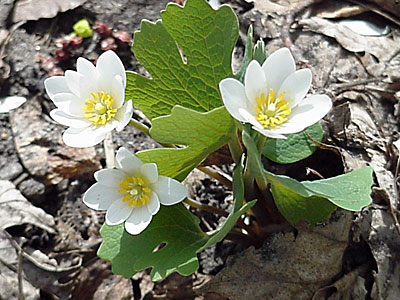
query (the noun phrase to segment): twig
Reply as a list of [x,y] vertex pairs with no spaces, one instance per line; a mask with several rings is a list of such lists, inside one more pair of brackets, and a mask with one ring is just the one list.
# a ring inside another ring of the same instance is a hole
[[232,181],[227,178],[223,175],[217,171],[212,170],[211,168],[207,167],[198,166],[197,169],[201,171],[206,174],[215,179],[228,188],[228,189],[232,190],[233,187],[232,182]]
[[18,251],[18,267],[17,271],[18,285],[18,300],[25,300],[25,298],[23,292],[23,281],[22,270],[23,258],[23,254],[22,249]]
[[223,217],[227,217],[229,214],[229,213],[219,208],[201,203],[191,199],[187,198],[183,201],[187,204],[192,207],[213,213],[219,215]]

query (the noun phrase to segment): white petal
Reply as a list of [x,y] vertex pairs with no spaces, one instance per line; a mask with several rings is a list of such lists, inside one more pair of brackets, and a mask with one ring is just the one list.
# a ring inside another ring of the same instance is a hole
[[187,191],[183,184],[178,181],[168,177],[164,176],[159,176],[158,182],[150,187],[158,196],[160,203],[164,205],[173,205],[182,201],[187,197]]
[[125,96],[125,90],[121,76],[117,75],[112,79],[112,95],[114,99],[113,108],[117,108],[118,109],[123,105]]
[[122,159],[126,158],[127,157],[133,156],[133,154],[128,150],[124,147],[120,147],[122,148],[119,148],[116,154],[116,158],[115,163],[116,163],[116,167],[120,169],[122,168],[121,163]]
[[268,95],[269,91],[268,85],[263,70],[257,61],[255,60],[250,62],[246,71],[244,82],[246,95],[250,105],[253,106],[257,104],[255,98],[260,96],[263,92],[266,97]]
[[65,126],[76,128],[85,128],[91,125],[90,121],[87,119],[74,116],[72,116],[63,112],[63,111],[59,109],[55,109],[50,112],[50,116],[57,122]]
[[154,215],[159,211],[160,207],[160,202],[158,197],[156,193],[152,191],[150,193],[150,199],[148,203],[146,204],[148,211],[151,215]]
[[57,93],[59,94],[54,95],[52,100],[57,107],[67,114],[79,117],[84,117],[85,112],[83,109],[85,102],[83,101],[74,94],[72,93]]
[[124,66],[119,58],[114,52],[110,50],[105,52],[98,58],[96,67],[99,73],[99,81],[98,85],[99,89],[104,90],[105,92],[112,93],[112,81],[115,76],[118,75],[122,78],[123,87],[125,88],[126,82],[126,76]]
[[80,96],[82,99],[86,99],[91,98],[91,93],[95,92],[95,93],[99,92],[98,85],[98,79],[99,75],[97,70],[93,64],[89,61],[81,57],[77,61],[77,72],[82,75],[79,82]]
[[277,94],[278,97],[282,92],[285,94],[284,99],[288,100],[290,109],[291,108],[295,107],[305,96],[310,88],[312,80],[312,74],[310,69],[301,69],[289,75],[283,83]]
[[85,193],[83,197],[83,201],[89,208],[97,210],[105,210],[109,208],[113,202],[117,199],[122,198],[120,193],[114,188],[107,187],[99,183],[96,183],[90,187]]
[[28,100],[24,97],[14,96],[7,96],[9,97],[0,98],[0,113],[6,113],[12,110],[17,108],[26,102]]
[[270,55],[263,64],[262,68],[265,74],[266,80],[270,89],[271,87],[276,93],[280,88],[285,79],[296,70],[295,62],[288,48],[281,48]]
[[81,95],[80,90],[80,83],[82,75],[75,71],[69,70],[68,69],[65,73],[66,82],[70,91],[78,97],[82,96]]
[[105,217],[107,225],[116,225],[120,224],[126,220],[130,215],[132,212],[134,208],[126,203],[129,201],[123,201],[120,199],[114,201],[108,209]]
[[280,128],[274,131],[275,133],[280,134],[284,134],[297,133],[314,124],[324,117],[328,113],[332,106],[332,102],[330,98],[326,95],[312,95],[302,101],[299,105],[294,108],[289,116],[288,121],[282,124]]
[[69,88],[68,87],[66,80],[64,76],[52,76],[54,77],[47,78],[44,82],[45,88],[47,93],[52,100],[54,96],[55,95],[59,93],[64,93],[68,92],[69,93],[71,92]]
[[66,145],[72,147],[76,147],[80,148],[89,147],[93,146],[103,141],[107,132],[103,130],[90,126],[91,127],[76,129],[78,128],[69,128],[64,132],[63,136],[63,140]]
[[264,135],[265,136],[270,138],[281,139],[288,139],[284,135],[275,133],[273,130],[268,130],[266,129],[253,126],[252,128],[257,131]]
[[239,112],[239,108],[247,110],[248,108],[248,102],[247,97],[245,92],[245,88],[241,82],[235,79],[231,78],[226,78],[219,83],[219,87],[221,94],[223,102],[228,112],[236,119],[242,122],[246,122],[245,121],[242,116]]
[[141,206],[143,207],[137,207],[133,210],[131,215],[128,218],[125,223],[125,228],[127,232],[133,235],[136,235],[141,233],[150,223],[152,219],[152,214],[150,214],[146,206]]
[[115,169],[105,169],[95,172],[94,175],[95,179],[104,186],[113,187],[117,190],[119,189],[119,184],[126,178],[126,174],[119,170]]
[[250,114],[247,110],[241,109],[239,109],[239,113],[242,115],[245,120],[246,123],[250,123],[251,124],[255,127],[259,128],[263,128],[263,126],[256,120],[254,115]]
[[130,100],[126,102],[125,103],[117,112],[114,119],[118,121],[118,125],[116,128],[117,131],[121,131],[127,126],[131,119],[133,114],[133,109],[132,100]]
[[145,179],[149,184],[153,184],[157,182],[158,180],[158,172],[157,165],[154,163],[146,163],[141,166],[140,171],[143,176]]
[[138,158],[134,155],[131,155],[131,156],[124,158],[120,161],[121,167],[122,167],[121,170],[125,173],[130,176],[141,176],[140,169],[143,164],[143,162]]

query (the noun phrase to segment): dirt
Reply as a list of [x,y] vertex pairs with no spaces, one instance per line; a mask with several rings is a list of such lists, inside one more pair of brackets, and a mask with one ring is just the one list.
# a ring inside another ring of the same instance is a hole
[[[76,47],[67,51],[68,58],[56,62],[56,40],[69,34],[75,22],[85,17],[92,24],[99,20],[113,30],[130,34],[139,29],[142,19],[157,20],[168,1],[132,1],[126,0],[104,1],[88,0],[79,6],[50,18],[13,23],[12,13],[19,1],[0,0],[0,97],[15,95],[26,97],[28,101],[21,107],[7,114],[0,114],[0,180],[14,183],[16,193],[20,193],[33,206],[41,210],[55,221],[54,232],[28,222],[1,229],[0,246],[12,250],[13,265],[0,260],[0,265],[8,270],[0,284],[0,299],[23,299],[18,282],[23,283],[25,299],[147,299],[202,299],[206,300],[239,299],[298,299],[329,300],[337,299],[400,300],[400,251],[400,226],[397,221],[399,206],[397,187],[398,150],[393,143],[399,139],[400,47],[389,49],[394,54],[387,60],[385,51],[367,46],[361,51],[352,51],[352,40],[326,34],[311,17],[330,11],[339,19],[344,18],[337,5],[347,8],[356,6],[355,1],[328,1],[324,4],[317,1],[247,1],[241,0],[221,1],[233,7],[240,20],[240,36],[234,56],[235,69],[239,64],[249,23],[254,24],[255,39],[263,38],[269,52],[284,46],[290,47],[299,67],[311,67],[314,76],[313,91],[327,93],[334,101],[334,108],[323,122],[325,134],[324,143],[311,157],[299,163],[280,165],[265,160],[266,166],[275,173],[288,175],[300,180],[310,180],[338,175],[367,164],[372,166],[376,174],[372,205],[359,213],[345,213],[339,210],[328,220],[311,230],[305,223],[294,229],[285,227],[269,228],[265,238],[254,245],[230,235],[223,241],[199,253],[200,268],[194,275],[185,277],[175,274],[160,282],[151,283],[148,271],[142,271],[129,280],[112,274],[110,264],[95,257],[101,241],[99,231],[105,215],[88,209],[82,202],[82,195],[94,181],[93,172],[106,165],[103,146],[80,150],[65,147],[61,139],[63,128],[50,119],[49,112],[54,107],[44,90],[44,79],[74,68],[76,60],[80,56],[95,60],[102,51],[101,44],[105,39],[96,33]],[[192,175],[191,194],[196,200],[228,211],[231,206],[231,192],[213,179],[199,173]],[[382,49],[400,41],[399,18],[379,6],[379,0],[364,6],[369,19],[388,23],[392,32],[381,39]],[[130,127],[112,137],[116,149],[122,145],[134,152],[160,146],[135,128]],[[116,41],[111,45],[121,58],[126,69],[145,74],[145,70],[136,62],[128,43]],[[200,219],[203,230],[215,229],[223,220],[214,214],[192,210]],[[24,258],[18,264],[18,254],[24,251],[36,260]],[[231,176],[232,165],[217,168]],[[134,115],[141,120],[142,116],[137,110]]]

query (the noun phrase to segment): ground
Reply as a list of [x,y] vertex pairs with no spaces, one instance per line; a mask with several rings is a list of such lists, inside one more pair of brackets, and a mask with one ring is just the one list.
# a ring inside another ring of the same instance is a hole
[[[269,169],[301,180],[335,176],[370,164],[374,170],[373,204],[358,213],[337,210],[329,219],[313,228],[304,223],[295,228],[286,226],[268,227],[264,239],[254,243],[235,240],[233,236],[199,254],[200,268],[194,275],[186,277],[175,274],[158,283],[151,283],[148,270],[140,272],[130,279],[111,274],[110,264],[95,257],[101,241],[99,230],[105,215],[88,209],[82,202],[82,195],[94,181],[93,172],[106,165],[104,146],[81,149],[67,148],[60,139],[64,128],[48,117],[53,105],[44,91],[43,81],[51,75],[62,75],[66,69],[75,69],[76,58],[80,56],[95,60],[104,49],[114,49],[124,62],[126,69],[146,74],[130,51],[131,33],[139,29],[141,19],[157,20],[168,1],[130,1],[126,0],[104,1],[87,0],[73,1],[24,1],[0,0],[0,97],[15,95],[27,98],[27,102],[18,109],[0,115],[0,222],[0,299],[122,299],[205,299],[209,300],[262,299],[298,300],[305,299],[337,299],[400,300],[400,237],[398,187],[398,160],[400,80],[400,4],[395,1],[268,1],[232,0],[220,1],[232,6],[238,16],[240,24],[240,37],[234,52],[234,69],[240,65],[249,24],[253,24],[255,39],[263,39],[269,53],[283,46],[289,47],[295,58],[298,68],[307,67],[313,71],[313,93],[326,93],[333,99],[334,107],[323,121],[324,139],[315,153],[304,161],[286,165],[264,161]],[[199,171],[188,178],[192,196],[199,201],[229,210],[231,192]],[[134,152],[159,146],[136,129],[127,128],[121,134],[112,136],[115,148],[123,145]],[[75,22],[84,18],[99,28],[91,38],[69,42],[65,40]],[[387,31],[378,36],[362,35],[354,25],[351,29],[337,22],[352,18],[366,20]],[[220,218],[210,213],[194,211],[200,218],[205,230],[219,226]],[[232,165],[219,166],[221,172],[230,174]],[[144,120],[141,112],[135,110],[135,117]]]

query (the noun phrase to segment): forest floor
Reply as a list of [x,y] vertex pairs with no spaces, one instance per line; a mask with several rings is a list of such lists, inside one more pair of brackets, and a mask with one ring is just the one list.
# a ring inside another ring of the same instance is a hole
[[[313,92],[326,93],[333,99],[334,108],[322,122],[324,129],[324,143],[312,156],[301,162],[281,166],[269,163],[276,173],[289,175],[300,180],[336,176],[369,164],[375,171],[375,182],[372,193],[373,203],[358,214],[337,210],[330,219],[312,229],[304,224],[293,230],[272,230],[258,246],[241,247],[228,239],[199,253],[200,268],[194,275],[185,277],[175,274],[160,282],[151,282],[148,270],[142,271],[129,279],[112,274],[110,264],[95,255],[101,241],[99,231],[105,215],[92,211],[82,203],[82,195],[94,181],[93,173],[106,165],[103,146],[80,149],[66,147],[60,138],[64,128],[48,117],[53,104],[45,93],[43,83],[46,78],[75,68],[76,59],[81,56],[94,61],[105,49],[114,49],[121,58],[127,70],[146,74],[130,50],[131,34],[140,28],[141,19],[158,20],[168,0],[120,0],[106,1],[86,0],[26,1],[0,0],[0,97],[19,96],[28,99],[22,106],[8,113],[0,114],[0,299],[46,299],[113,300],[132,299],[277,300],[335,300],[400,300],[400,240],[398,180],[400,137],[399,133],[400,99],[400,4],[395,1],[344,1],[232,0],[220,1],[233,7],[240,21],[240,35],[234,54],[234,66],[238,66],[243,54],[248,26],[253,23],[255,39],[264,39],[268,53],[285,46],[289,47],[297,63],[297,68],[308,67],[313,71]],[[212,179],[200,173],[191,174],[192,196],[199,201],[227,209],[231,193]],[[72,47],[58,47],[72,31],[72,25],[84,17],[91,23],[101,22],[115,32],[107,39],[97,32]],[[115,148],[123,145],[134,152],[159,146],[155,142],[134,128],[126,128],[121,134],[112,136]],[[216,227],[220,221],[215,215],[197,212],[203,226]],[[353,19],[376,26],[366,33],[364,26],[344,22]],[[224,166],[221,171],[229,173],[231,166]]]

